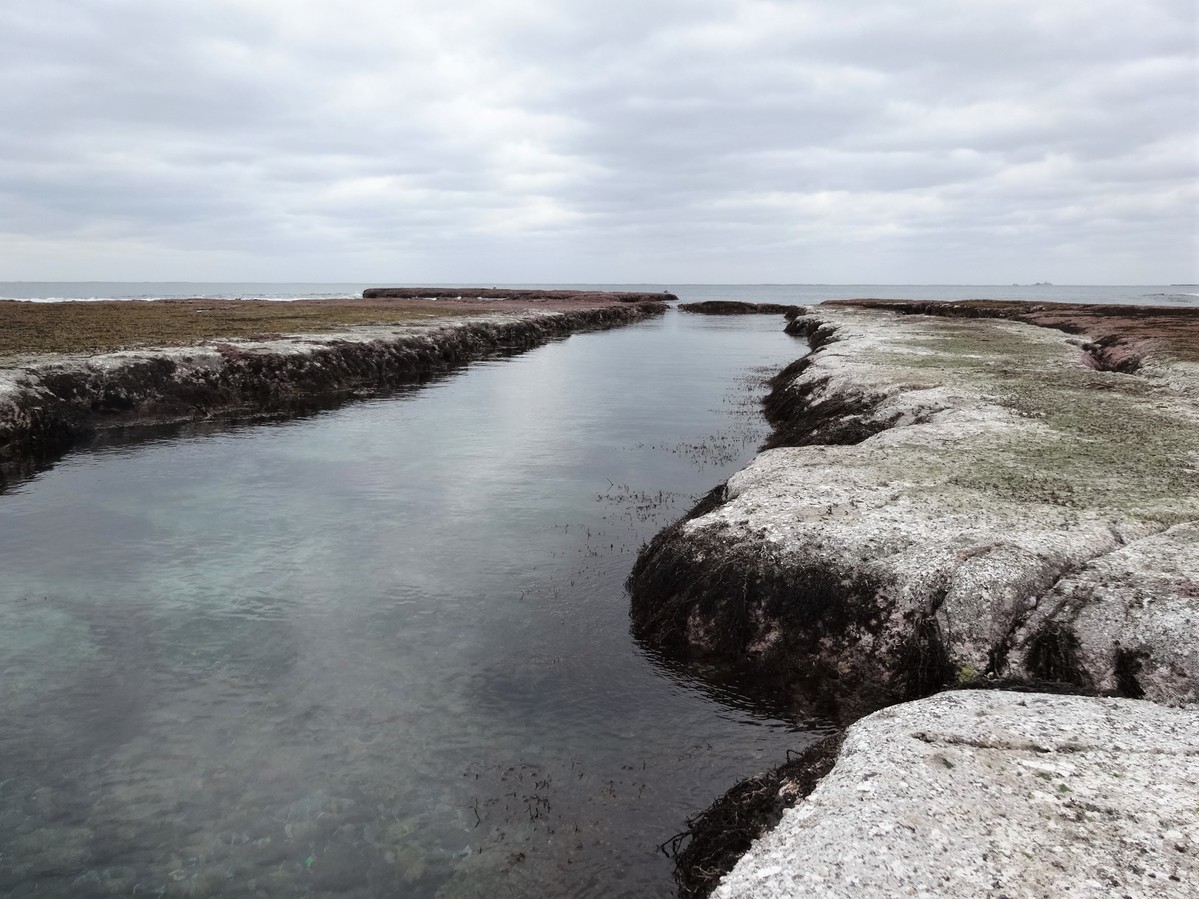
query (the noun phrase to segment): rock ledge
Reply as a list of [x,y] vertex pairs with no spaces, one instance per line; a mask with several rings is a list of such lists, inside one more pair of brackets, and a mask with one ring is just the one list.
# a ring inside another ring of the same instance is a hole
[[1125,897],[1167,899],[1193,897],[1199,878],[1199,715],[1139,701],[959,690],[877,712],[848,729],[838,762],[820,784],[741,860],[713,894],[722,899],[779,899],[804,896],[879,899],[906,896],[985,897]]
[[1037,326],[994,319],[950,319],[873,310],[819,308],[788,326],[809,338],[816,349],[778,377],[767,407],[776,427],[773,445],[644,549],[628,582],[638,637],[653,646],[747,664],[795,685],[811,711],[844,720],[957,683],[1022,678],[1179,705],[1199,701],[1199,373],[1199,365],[1150,357],[1136,374],[1099,370],[1088,362],[1087,341]]
[[40,355],[0,369],[0,484],[5,473],[29,473],[99,430],[161,423],[292,413],[325,406],[360,392],[377,391],[438,376],[477,358],[520,351],[580,331],[617,327],[664,313],[667,304],[610,300],[566,308],[493,305],[493,309],[411,321],[352,326],[332,333],[294,333],[267,339],[207,340],[185,346],[165,346],[96,354]]

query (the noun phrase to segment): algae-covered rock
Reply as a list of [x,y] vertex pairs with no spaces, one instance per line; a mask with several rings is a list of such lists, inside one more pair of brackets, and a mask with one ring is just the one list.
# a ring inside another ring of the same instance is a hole
[[[348,314],[348,323],[334,330],[335,317],[315,333],[302,331],[223,341],[206,333],[197,340],[176,322],[170,329],[147,332],[152,336],[178,336],[168,345],[92,353],[67,350],[0,357],[0,484],[8,472],[25,473],[101,429],[243,416],[293,413],[319,408],[358,392],[383,390],[441,375],[478,358],[526,349],[575,332],[618,327],[664,313],[666,296],[567,292],[557,303],[507,305],[499,301],[456,308],[445,303],[445,312],[412,319],[401,314],[372,323]],[[114,317],[133,304],[116,303]]]

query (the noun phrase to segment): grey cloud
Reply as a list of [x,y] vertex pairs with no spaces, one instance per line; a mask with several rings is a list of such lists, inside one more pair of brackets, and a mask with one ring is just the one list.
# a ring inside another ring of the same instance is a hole
[[[1126,4],[1048,0],[864,2],[575,2],[277,2],[254,0],[170,4],[9,0],[0,18],[0,228],[24,246],[90,238],[148,246],[237,268],[211,276],[291,279],[298,263],[311,278],[314,251],[327,258],[329,281],[360,276],[342,266],[400,264],[433,280],[578,278],[860,281],[867,253],[873,280],[1015,280],[1027,265],[1056,280],[1165,280],[1194,279],[1196,90],[1193,6],[1171,0]],[[23,267],[25,260],[0,250],[0,277],[57,277]],[[132,270],[146,258],[130,250],[128,277],[172,277],[172,272]],[[1125,244],[1115,268],[1112,243],[1123,229]]]

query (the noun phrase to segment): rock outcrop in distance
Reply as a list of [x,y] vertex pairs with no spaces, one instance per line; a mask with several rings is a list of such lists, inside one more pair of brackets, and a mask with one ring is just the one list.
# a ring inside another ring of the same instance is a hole
[[756,303],[741,301],[720,300],[680,303],[677,308],[681,311],[698,314],[713,315],[734,315],[779,314],[794,317],[801,313],[802,307],[795,305],[771,303]]
[[648,302],[674,302],[680,298],[666,290],[660,293],[625,291],[551,290],[511,288],[454,287],[385,287],[381,288],[368,288],[363,291],[363,299],[407,299],[504,300],[528,303],[562,301],[643,303]]
[[495,303],[495,308],[398,323],[351,327],[332,333],[294,334],[263,340],[209,340],[194,344],[85,355],[46,355],[0,371],[0,475],[29,473],[100,430],[132,426],[293,413],[323,407],[362,392],[384,390],[438,376],[475,359],[519,351],[580,331],[617,327],[663,313],[666,304],[571,298],[571,302],[536,307]]

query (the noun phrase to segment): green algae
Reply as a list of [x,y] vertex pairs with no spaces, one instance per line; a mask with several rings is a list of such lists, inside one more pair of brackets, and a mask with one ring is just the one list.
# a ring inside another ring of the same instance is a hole
[[952,387],[967,385],[1005,409],[1042,427],[1009,437],[978,437],[939,452],[929,451],[920,462],[923,473],[931,479],[980,494],[979,503],[989,497],[1015,503],[1109,510],[1168,525],[1194,517],[1199,489],[1199,429],[1192,417],[1180,415],[1168,391],[1150,377],[1097,371],[1070,359],[1068,339],[1053,340],[1030,327],[985,320],[938,320],[936,334],[903,336],[893,347],[860,355],[864,362],[925,372],[929,381]]

